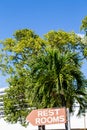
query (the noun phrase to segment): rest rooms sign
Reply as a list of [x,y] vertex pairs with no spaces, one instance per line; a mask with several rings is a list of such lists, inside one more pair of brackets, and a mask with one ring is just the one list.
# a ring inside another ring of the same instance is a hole
[[50,109],[52,108],[49,108],[45,109],[40,109],[34,110],[28,115],[26,119],[28,120],[26,121],[28,121],[33,125],[39,126],[40,125],[56,124],[61,123],[66,123],[66,109],[64,108],[57,109],[56,107],[56,109],[54,108]]

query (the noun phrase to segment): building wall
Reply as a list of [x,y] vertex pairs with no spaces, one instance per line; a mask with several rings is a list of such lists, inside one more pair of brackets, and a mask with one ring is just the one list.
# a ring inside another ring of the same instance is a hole
[[5,88],[0,88],[0,117],[1,119],[4,115],[4,111],[3,108],[4,110],[3,105],[3,96],[5,93]]

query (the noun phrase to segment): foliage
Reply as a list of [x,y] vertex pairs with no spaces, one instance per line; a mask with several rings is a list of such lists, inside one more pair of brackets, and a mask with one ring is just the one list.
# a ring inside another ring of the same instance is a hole
[[4,96],[4,108],[5,116],[5,120],[10,122],[13,123],[17,123],[18,120],[23,126],[26,126],[27,125],[26,121],[26,117],[29,111],[28,108],[29,108],[29,104],[27,99],[26,96],[26,79],[24,78],[26,78],[23,74],[19,76],[21,76],[21,79],[20,77],[16,75],[16,76],[10,78],[9,81],[10,86],[7,90],[6,88],[5,94],[6,93]]
[[87,17],[86,15],[82,21],[82,23],[80,29],[86,31],[87,31]]
[[86,81],[81,70],[82,58],[84,55],[84,46],[82,42],[81,43],[81,38],[73,32],[69,32],[69,33],[61,30],[57,31],[51,31],[46,34],[43,39],[39,36],[35,34],[32,30],[24,29],[23,30],[19,30],[15,32],[12,38],[8,38],[1,42],[2,50],[1,49],[0,60],[1,66],[0,66],[3,71],[4,72],[10,75],[9,80],[8,78],[9,87],[4,97],[5,120],[15,124],[18,120],[23,126],[27,126],[26,120],[26,116],[31,109],[29,109],[34,107],[37,108],[58,107],[69,107],[71,112],[73,111],[73,106],[75,102],[76,101],[80,103],[80,110],[82,110],[83,109],[86,102],[86,95],[85,91]]
[[87,59],[87,15],[82,21],[81,30],[84,30],[85,31],[85,35],[82,39],[81,42],[82,40],[83,47],[82,45],[83,49],[83,54],[86,59]]

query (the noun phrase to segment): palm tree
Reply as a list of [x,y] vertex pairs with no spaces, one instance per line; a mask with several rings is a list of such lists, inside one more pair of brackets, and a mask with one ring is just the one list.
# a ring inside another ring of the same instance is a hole
[[[83,74],[80,69],[81,67],[81,63],[79,58],[77,54],[76,53],[68,52],[59,53],[61,52],[57,49],[50,49],[46,51],[44,55],[41,55],[36,58],[32,63],[31,61],[32,67],[30,75],[33,77],[32,80],[33,93],[32,98],[33,104],[37,107],[35,108],[40,108],[59,107],[64,107],[69,108],[70,112],[73,112],[73,106],[76,101],[80,104],[80,110],[83,109],[86,102],[86,97],[85,99],[86,94],[84,90],[85,90],[86,83],[84,78]],[[44,127],[43,129],[45,129]]]

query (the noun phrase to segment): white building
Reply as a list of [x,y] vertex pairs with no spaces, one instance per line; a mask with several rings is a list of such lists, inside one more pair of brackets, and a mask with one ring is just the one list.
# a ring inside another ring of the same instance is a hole
[[[19,124],[18,123],[16,124],[12,124],[8,123],[5,121],[4,120],[3,115],[4,117],[3,104],[3,95],[5,94],[4,90],[7,88],[0,88],[0,129],[3,130],[16,130],[14,129],[19,130],[38,130],[38,127],[36,126],[31,125],[33,124],[29,124],[29,126],[27,128],[23,127]],[[85,116],[78,117],[76,116],[78,109],[78,107],[76,107],[76,110],[73,116],[72,114],[70,117],[70,125],[71,129],[78,130],[87,130],[87,113],[85,113]],[[58,124],[54,125],[46,125],[46,130],[55,130],[53,129],[57,130],[60,130],[65,129],[65,125],[63,124]]]
[[0,117],[1,119],[4,115],[3,106],[3,95],[5,94],[4,90],[5,92],[5,88],[0,88]]

